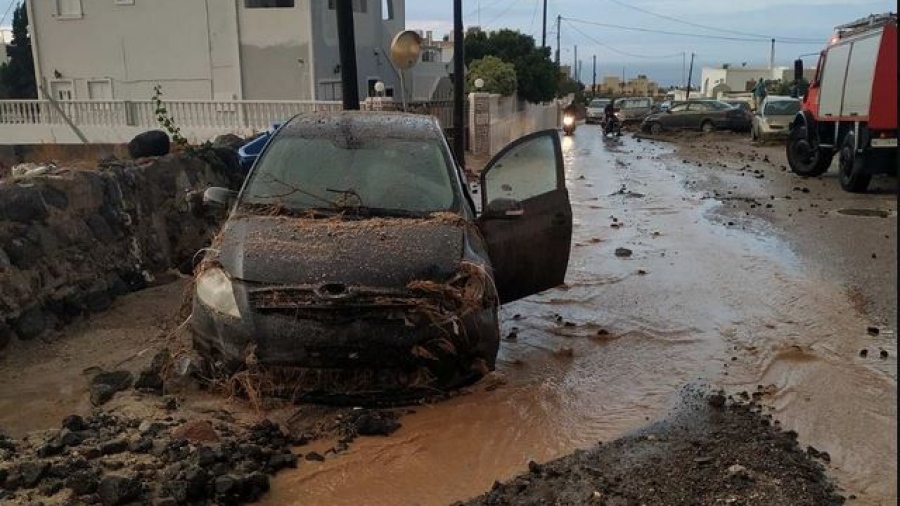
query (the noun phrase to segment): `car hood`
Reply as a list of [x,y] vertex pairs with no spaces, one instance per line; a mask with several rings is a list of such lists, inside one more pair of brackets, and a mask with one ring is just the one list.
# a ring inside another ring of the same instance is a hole
[[337,283],[383,288],[404,288],[413,280],[445,281],[457,271],[463,250],[465,227],[463,220],[435,219],[373,218],[360,220],[322,219],[291,217],[243,216],[230,219],[225,225],[215,246],[219,251],[219,261],[231,277],[249,282],[280,285]]

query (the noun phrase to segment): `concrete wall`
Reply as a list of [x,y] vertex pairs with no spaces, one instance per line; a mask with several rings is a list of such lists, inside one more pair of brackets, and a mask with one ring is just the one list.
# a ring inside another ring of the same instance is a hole
[[[161,84],[166,95],[172,98],[208,100],[227,95],[231,99],[239,90],[237,63],[237,35],[233,0],[169,0],[137,1],[132,5],[118,5],[109,0],[82,0],[82,15],[74,17],[59,16],[55,2],[46,0],[31,0],[29,4],[35,43],[36,65],[39,69],[40,79],[51,93],[54,80],[68,81],[74,85],[73,100],[106,99],[146,100],[152,96],[154,84]],[[110,80],[112,97],[90,96],[88,82]]]
[[294,8],[264,8],[246,9],[242,2],[239,10],[240,54],[244,100],[304,100],[313,98],[310,83],[314,66],[314,58],[310,46],[313,28],[310,14],[311,4],[324,3],[318,0],[296,0]]
[[519,101],[517,97],[502,97],[496,94],[474,93],[469,95],[470,105],[469,127],[471,136],[470,149],[476,156],[495,155],[509,143],[527,134],[542,130],[557,128],[559,123],[559,107],[556,103],[534,104]]
[[211,185],[227,186],[228,180],[223,172],[196,158],[168,156],[142,163],[131,162],[96,170],[71,170],[61,173],[0,181],[0,350],[13,339],[33,339],[82,315],[105,310],[116,296],[151,285],[175,267],[189,263],[196,251],[207,245],[223,217],[207,215],[199,204],[200,191]]
[[[10,125],[0,123],[0,144],[78,144],[82,142],[70,127],[64,124]],[[148,130],[148,126],[110,126],[88,125],[78,127],[90,143],[127,143],[137,135]],[[238,129],[223,127],[181,127],[181,134],[192,143],[201,143],[214,138],[219,135],[230,133],[242,136],[251,135],[255,130],[248,128]]]

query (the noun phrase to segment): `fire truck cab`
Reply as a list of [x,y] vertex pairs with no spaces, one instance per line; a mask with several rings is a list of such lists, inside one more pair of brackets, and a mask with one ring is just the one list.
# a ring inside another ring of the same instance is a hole
[[[879,173],[897,173],[897,117],[897,15],[891,13],[867,17],[835,28],[837,32],[820,55],[815,75],[803,100],[802,107],[791,124],[787,144],[787,157],[793,172],[802,176],[819,176],[828,170],[836,154],[838,159],[840,184],[845,191],[866,192],[872,175]],[[798,83],[802,77],[803,61],[798,59],[795,63],[795,79]]]

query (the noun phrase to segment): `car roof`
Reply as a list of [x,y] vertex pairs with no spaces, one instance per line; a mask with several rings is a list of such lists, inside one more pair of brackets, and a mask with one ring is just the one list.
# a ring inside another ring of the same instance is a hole
[[429,140],[442,138],[443,134],[435,117],[429,115],[387,111],[341,111],[337,112],[319,112],[298,114],[289,120],[278,132],[278,136],[292,136],[316,138],[327,137],[364,138],[388,138],[418,140]]

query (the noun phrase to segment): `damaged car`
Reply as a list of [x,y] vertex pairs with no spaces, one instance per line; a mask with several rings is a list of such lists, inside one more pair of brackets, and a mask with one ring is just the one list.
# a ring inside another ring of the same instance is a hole
[[[402,113],[347,111],[298,115],[283,125],[262,150],[239,192],[209,187],[204,196],[207,205],[230,208],[228,219],[196,269],[191,324],[194,346],[208,367],[231,372],[247,366],[288,372],[298,385],[312,378],[353,376],[359,383],[344,382],[331,388],[381,391],[408,387],[446,388],[472,381],[494,369],[500,341],[498,306],[562,284],[567,269],[572,231],[572,214],[566,187],[559,135],[554,129],[535,133],[514,141],[494,157],[480,174],[480,211],[462,168],[458,166],[435,117]],[[330,388],[319,383],[302,388]]]

